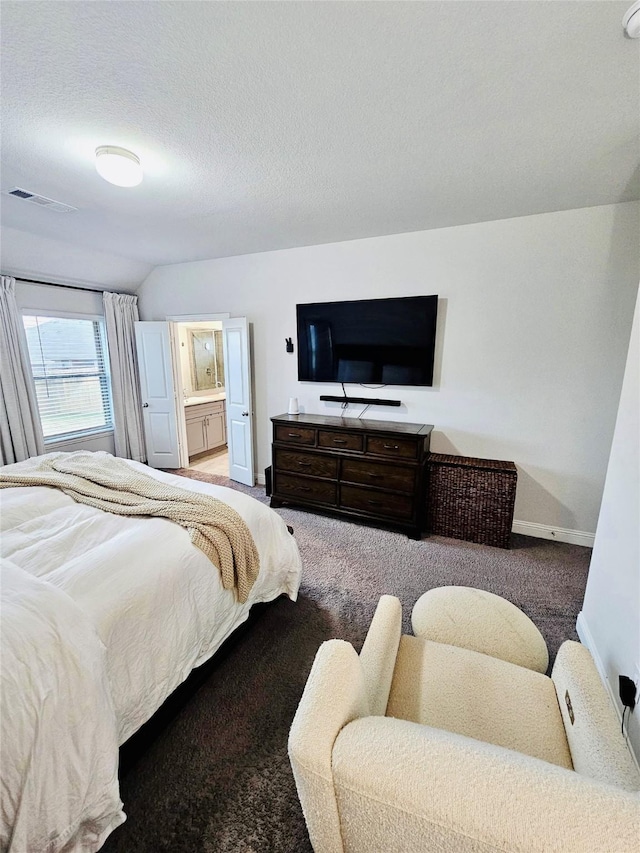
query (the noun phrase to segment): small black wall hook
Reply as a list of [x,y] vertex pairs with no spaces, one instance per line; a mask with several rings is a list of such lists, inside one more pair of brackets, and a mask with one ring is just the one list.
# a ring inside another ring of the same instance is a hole
[[286,352],[289,353],[293,353],[294,351],[294,347],[293,342],[291,337],[287,337],[289,338],[285,338],[286,344]]

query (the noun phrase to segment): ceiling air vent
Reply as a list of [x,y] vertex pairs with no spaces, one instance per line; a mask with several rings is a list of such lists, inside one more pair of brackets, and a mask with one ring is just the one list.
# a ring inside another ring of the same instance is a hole
[[48,209],[54,211],[64,213],[73,212],[79,210],[77,208],[25,190],[21,188],[15,187],[3,193]]

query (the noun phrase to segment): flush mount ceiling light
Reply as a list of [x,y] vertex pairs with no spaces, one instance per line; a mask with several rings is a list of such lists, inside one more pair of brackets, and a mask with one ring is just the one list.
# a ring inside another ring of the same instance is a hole
[[637,0],[627,11],[623,18],[622,24],[626,33],[629,38],[640,38],[640,0]]
[[95,150],[97,172],[107,181],[120,187],[132,187],[137,185],[143,180],[143,173],[139,158],[132,151],[116,146],[100,146]]

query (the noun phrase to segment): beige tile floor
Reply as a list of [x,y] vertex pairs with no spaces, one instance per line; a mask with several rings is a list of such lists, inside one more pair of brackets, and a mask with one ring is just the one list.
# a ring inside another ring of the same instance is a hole
[[189,464],[189,468],[205,473],[225,476],[229,476],[228,450],[226,446],[206,456],[199,457]]

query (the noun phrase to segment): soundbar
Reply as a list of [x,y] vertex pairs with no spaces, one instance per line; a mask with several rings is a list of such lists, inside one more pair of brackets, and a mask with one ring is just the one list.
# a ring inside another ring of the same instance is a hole
[[344,396],[320,395],[319,400],[324,401],[370,405],[382,406],[401,407],[401,400],[396,400],[373,398],[368,398]]

